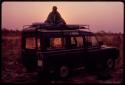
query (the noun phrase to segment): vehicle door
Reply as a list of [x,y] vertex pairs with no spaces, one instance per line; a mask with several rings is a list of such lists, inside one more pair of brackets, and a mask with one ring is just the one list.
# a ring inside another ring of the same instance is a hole
[[86,55],[86,63],[91,64],[92,64],[98,61],[100,59],[98,58],[102,58],[98,55],[100,55],[100,50],[99,52],[100,48],[99,44],[96,37],[97,36],[92,35],[89,35],[85,36],[85,41],[86,45],[85,45],[87,57]]
[[83,65],[84,61],[84,56],[86,55],[85,52],[85,46],[84,48],[85,44],[85,40],[84,37],[79,35],[80,36],[70,36],[70,41],[69,52],[70,50],[69,55],[70,61],[73,66],[79,66]]
[[23,44],[24,42],[24,46],[22,50],[22,57],[23,63],[28,69],[32,69],[36,68],[37,62],[37,54],[36,54],[39,49],[40,51],[40,38],[35,36],[25,36],[23,40],[24,40]]

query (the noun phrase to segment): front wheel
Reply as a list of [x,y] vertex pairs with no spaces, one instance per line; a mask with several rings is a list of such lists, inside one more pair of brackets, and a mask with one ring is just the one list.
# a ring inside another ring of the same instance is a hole
[[115,60],[111,58],[106,59],[102,60],[97,64],[97,66],[98,69],[102,69],[103,71],[108,70],[113,70],[115,67]]
[[113,70],[115,67],[115,60],[111,58],[109,58],[108,60],[107,58],[106,65],[106,69],[111,70]]
[[102,79],[107,79],[112,77],[112,74],[111,76],[113,69],[114,71],[115,64],[115,60],[111,58],[109,58],[103,61],[103,59],[98,66],[98,70],[97,74],[99,79],[101,78]]

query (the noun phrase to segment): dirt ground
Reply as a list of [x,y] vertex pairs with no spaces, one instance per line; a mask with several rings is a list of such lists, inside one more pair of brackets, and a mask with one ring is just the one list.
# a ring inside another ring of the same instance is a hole
[[[124,50],[120,51],[120,57],[118,61],[117,59],[117,64],[119,64],[111,74],[111,78],[105,80],[101,80],[97,78],[96,74],[94,74],[90,73],[83,69],[76,71],[70,76],[68,78],[64,79],[55,80],[49,79],[38,79],[37,74],[37,72],[29,73],[28,73],[23,65],[22,65],[20,57],[21,55],[21,38],[19,37],[3,37],[2,40],[2,82],[5,83],[75,83],[79,84],[83,83],[81,84],[88,83],[108,83],[113,84],[122,83],[123,79],[123,65],[122,67],[123,61],[123,51]],[[119,48],[122,49],[123,45],[123,43],[122,43]],[[122,59],[121,57],[122,55]]]

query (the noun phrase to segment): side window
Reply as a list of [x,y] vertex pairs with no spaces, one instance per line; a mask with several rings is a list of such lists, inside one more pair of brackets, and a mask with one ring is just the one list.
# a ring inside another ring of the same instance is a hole
[[91,48],[92,47],[97,47],[98,46],[98,42],[95,36],[87,36],[85,37],[86,39],[86,45]]
[[37,44],[39,50],[40,48],[40,38],[37,38]]
[[71,45],[76,45],[77,44],[76,39],[75,37],[71,37]]
[[26,40],[26,47],[25,45],[26,49],[35,49],[36,47],[35,37],[27,37]]
[[82,48],[84,46],[83,37],[81,36],[77,36],[79,37],[71,37],[71,47],[75,47],[73,48],[77,47],[81,48],[80,47]]
[[65,42],[64,38],[58,37],[54,38],[50,38],[50,47],[48,48],[56,49],[61,48],[65,48]]
[[83,41],[83,37],[76,37],[77,43],[77,47],[83,47],[84,45]]

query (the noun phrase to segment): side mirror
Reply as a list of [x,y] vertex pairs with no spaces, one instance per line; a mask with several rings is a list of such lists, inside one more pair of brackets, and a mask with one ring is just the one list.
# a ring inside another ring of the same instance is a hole
[[99,45],[101,46],[105,44],[101,41],[99,41]]

